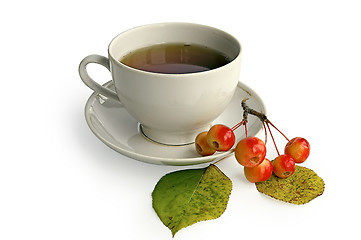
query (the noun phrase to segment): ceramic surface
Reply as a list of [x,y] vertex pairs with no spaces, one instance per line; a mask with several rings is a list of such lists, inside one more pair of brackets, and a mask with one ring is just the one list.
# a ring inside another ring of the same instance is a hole
[[[241,55],[241,46],[236,38],[218,29],[203,25],[187,23],[160,23],[138,27],[124,32],[115,37],[111,42],[108,49],[108,58],[97,55],[91,55],[83,59],[79,67],[79,72],[82,80],[93,90],[103,95],[120,101],[130,114],[142,124],[144,133],[150,138],[158,142],[176,145],[188,143],[194,139],[198,132],[208,129],[210,123],[220,115],[229,103],[233,95],[239,79]],[[215,69],[201,72],[181,74],[166,74],[149,72],[135,69],[123,64],[119,60],[128,53],[142,47],[158,44],[166,42],[178,42],[190,44],[198,44],[221,51],[229,57],[231,61],[227,64]],[[99,63],[111,71],[116,91],[110,91],[104,88],[91,79],[86,70],[87,63]]]
[[[128,157],[141,161],[155,164],[172,165],[189,165],[210,162],[223,158],[232,154],[232,150],[225,152],[218,152],[211,156],[201,156],[197,153],[193,144],[181,146],[169,146],[156,143],[147,139],[141,134],[139,124],[127,111],[119,102],[105,98],[97,93],[93,93],[88,100],[85,109],[86,120],[90,128],[93,132],[100,140],[111,148]],[[231,127],[241,121],[243,111],[239,103],[245,98],[249,98],[247,103],[250,107],[266,114],[265,106],[259,96],[251,89],[242,83],[238,83],[236,90],[230,103],[225,110],[212,124],[220,123]],[[248,129],[249,136],[256,136],[262,129],[262,123],[255,117],[249,116]],[[241,127],[235,131],[236,138],[236,142],[245,137],[244,127]],[[103,85],[108,88],[114,89],[113,81],[111,81]]]

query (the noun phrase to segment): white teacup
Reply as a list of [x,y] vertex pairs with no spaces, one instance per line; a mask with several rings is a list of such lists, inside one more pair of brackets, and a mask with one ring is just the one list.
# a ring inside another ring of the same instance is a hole
[[[241,54],[241,46],[237,39],[225,32],[208,26],[188,23],[159,23],[134,28],[120,34],[113,39],[108,48],[108,58],[97,55],[91,55],[84,58],[79,66],[79,75],[86,85],[98,93],[121,102],[126,109],[140,124],[140,129],[144,135],[155,142],[171,145],[180,145],[192,143],[198,133],[208,130],[213,120],[221,114],[229,103],[235,91],[239,77]],[[231,59],[229,63],[220,67],[206,71],[191,73],[177,74],[157,73],[140,70],[128,66],[118,61],[129,52],[145,47],[161,43],[181,43],[202,45],[220,51]],[[103,65],[111,72],[116,92],[102,86],[89,77],[85,67],[90,63],[97,63]]]

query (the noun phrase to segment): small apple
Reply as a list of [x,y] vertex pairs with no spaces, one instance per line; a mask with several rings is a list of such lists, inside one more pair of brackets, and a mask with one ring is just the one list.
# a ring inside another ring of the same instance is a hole
[[292,175],[294,175],[293,174],[295,170],[295,162],[293,158],[289,155],[283,154],[285,155],[281,155],[275,158],[272,163],[273,165],[273,171],[275,174],[277,176],[281,178],[286,178]]
[[208,145],[218,151],[227,151],[232,148],[235,142],[235,136],[233,130],[226,126],[221,124],[217,124],[217,125],[212,126],[208,132],[207,137],[207,139]]
[[252,183],[265,181],[269,179],[271,176],[273,171],[273,167],[271,161],[266,158],[262,161],[262,163],[254,167],[244,167],[244,173],[248,181],[252,182]]
[[285,154],[292,156],[296,163],[303,163],[308,157],[310,153],[310,146],[309,142],[305,139],[300,137],[295,137],[288,142],[285,147]]
[[217,151],[214,149],[208,144],[206,139],[207,135],[208,132],[206,131],[197,135],[196,139],[195,140],[195,145],[197,152],[203,156],[207,156],[212,155]]
[[241,140],[240,140],[235,149],[235,157],[238,162],[242,165],[246,167],[254,167],[262,163],[262,162],[265,158],[266,152],[266,147],[263,141],[260,139],[256,137],[248,137]]

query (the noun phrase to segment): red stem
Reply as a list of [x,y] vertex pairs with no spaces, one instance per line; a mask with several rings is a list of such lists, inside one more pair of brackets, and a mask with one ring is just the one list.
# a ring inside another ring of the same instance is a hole
[[241,126],[244,122],[245,121],[242,121],[238,123],[230,129],[233,131],[237,129],[237,128]]
[[265,131],[265,145],[267,142],[267,130],[265,124],[265,122],[263,122],[263,126]]
[[278,155],[279,157],[280,155],[277,147],[273,136],[270,128],[268,122],[266,122],[266,124],[270,133],[272,139]]
[[247,126],[247,121],[244,121],[245,130],[245,134],[246,138],[248,137]]
[[282,136],[286,138],[285,139],[288,141],[290,140],[285,136],[286,135],[282,133],[273,123],[268,120],[267,119],[267,123],[271,124],[271,126],[275,128],[279,133],[281,133]]

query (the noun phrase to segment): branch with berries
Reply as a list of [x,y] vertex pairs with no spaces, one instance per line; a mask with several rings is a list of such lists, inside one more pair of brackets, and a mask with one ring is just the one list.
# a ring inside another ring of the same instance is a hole
[[[234,150],[236,160],[244,167],[244,172],[247,179],[251,182],[260,182],[268,180],[273,173],[280,178],[286,178],[292,175],[295,171],[295,164],[304,162],[308,157],[310,153],[310,143],[304,138],[300,137],[296,137],[290,140],[268,119],[266,115],[251,108],[246,103],[249,98],[244,98],[241,103],[243,111],[243,120],[230,128],[221,124],[213,125],[208,132],[202,132],[196,137],[195,146],[198,153],[204,156],[212,155],[217,151],[228,151],[234,146],[236,138],[235,139],[234,131],[243,125],[245,128],[245,137],[238,142]],[[248,137],[247,129],[248,115],[254,115],[262,122],[265,133],[265,142],[259,138],[255,137]],[[266,158],[267,129],[268,130],[278,155],[272,162]],[[288,142],[285,147],[284,154],[280,154],[271,130],[272,127],[277,130]]]

